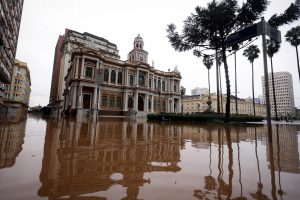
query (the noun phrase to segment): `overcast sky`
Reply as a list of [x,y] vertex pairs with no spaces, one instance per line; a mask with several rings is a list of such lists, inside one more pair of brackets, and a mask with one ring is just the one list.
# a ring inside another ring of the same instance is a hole
[[[191,13],[195,13],[194,8],[198,5],[204,7],[212,0],[190,0],[186,1],[172,0],[154,0],[150,1],[132,0],[111,0],[107,1],[95,0],[25,0],[24,4],[16,58],[27,63],[31,73],[32,89],[30,101],[30,106],[47,105],[49,101],[49,97],[52,73],[55,46],[59,35],[64,34],[65,28],[71,29],[82,33],[87,32],[104,38],[117,45],[122,60],[126,60],[129,52],[133,47],[133,40],[139,33],[144,41],[144,49],[149,52],[149,65],[154,61],[155,68],[163,71],[172,70],[177,65],[182,77],[181,85],[187,88],[187,94],[191,94],[191,89],[198,87],[208,87],[207,72],[200,59],[192,55],[192,51],[181,53],[174,50],[166,37],[166,25],[174,22],[180,31],[184,21]],[[300,107],[300,86],[297,68],[295,48],[285,41],[284,35],[290,28],[300,25],[298,21],[280,28],[283,42],[280,51],[273,58],[274,71],[288,71],[293,75],[295,106]],[[251,79],[251,65],[243,55],[243,49],[237,53],[238,97],[245,98],[252,96]],[[262,94],[263,59],[262,54],[254,61],[255,84],[255,97]],[[281,13],[295,0],[271,0],[270,5],[265,15],[266,21],[274,13]],[[228,59],[232,95],[234,93],[234,59],[232,55]],[[211,70],[211,91],[216,92],[215,66]],[[223,93],[225,93],[224,70],[222,67],[222,81]],[[253,42],[261,48],[261,36]],[[268,59],[269,69],[270,73],[270,64]],[[238,0],[239,4],[244,1]]]

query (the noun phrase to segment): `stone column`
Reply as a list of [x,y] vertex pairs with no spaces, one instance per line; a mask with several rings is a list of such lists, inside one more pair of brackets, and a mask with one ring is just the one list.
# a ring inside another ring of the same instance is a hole
[[178,98],[177,111],[177,113],[181,113],[181,107],[182,109],[181,102],[181,98],[182,97]]
[[152,95],[151,98],[151,105],[152,103],[151,107],[151,111],[153,114],[154,110],[154,95]]
[[137,69],[136,76],[136,85],[138,88],[139,84],[139,69]]
[[126,90],[125,90],[123,94],[123,111],[128,111],[128,102],[127,104],[128,100],[128,94]]
[[92,108],[96,110],[97,110],[97,87],[94,87],[93,97]]
[[109,69],[108,68],[109,72],[108,83],[111,83],[111,72],[112,70],[110,66]]
[[129,69],[125,68],[124,77],[124,81],[125,79],[124,84],[124,85],[128,85],[128,79],[129,73],[128,75],[128,70]]
[[147,113],[149,109],[148,108],[149,95],[147,93],[145,96],[144,108],[145,106],[145,110]]
[[75,57],[74,61],[75,60],[76,60],[75,65],[75,79],[79,78],[78,77],[79,69],[79,57]]
[[72,109],[76,109],[76,104],[77,104],[76,100],[77,96],[77,86],[73,86],[73,90],[72,105]]
[[138,92],[136,91],[134,95],[134,106],[133,107],[135,111],[138,111]]
[[84,78],[84,68],[85,58],[83,55],[82,60],[81,67],[81,71],[80,78]]
[[78,87],[77,102],[77,108],[83,108],[82,101],[82,95],[83,97],[82,92],[82,86],[81,85],[79,86]]

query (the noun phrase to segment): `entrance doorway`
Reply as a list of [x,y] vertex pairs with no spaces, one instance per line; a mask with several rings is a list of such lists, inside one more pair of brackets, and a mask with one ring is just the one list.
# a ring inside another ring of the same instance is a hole
[[86,109],[90,109],[91,107],[91,94],[83,94],[83,108]]
[[138,111],[144,111],[144,97],[140,95],[138,97]]

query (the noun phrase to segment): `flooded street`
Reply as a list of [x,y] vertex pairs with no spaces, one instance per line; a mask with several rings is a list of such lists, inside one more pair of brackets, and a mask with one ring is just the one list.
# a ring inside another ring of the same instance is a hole
[[273,143],[268,143],[267,126],[236,126],[228,127],[213,125],[200,125],[193,123],[151,122],[140,119],[119,119],[111,118],[101,119],[97,122],[45,119],[30,117],[21,123],[10,125],[0,125],[0,199],[6,200],[19,199],[87,199],[91,200],[114,199],[276,199],[300,199],[300,164],[299,159],[300,125],[273,125]]

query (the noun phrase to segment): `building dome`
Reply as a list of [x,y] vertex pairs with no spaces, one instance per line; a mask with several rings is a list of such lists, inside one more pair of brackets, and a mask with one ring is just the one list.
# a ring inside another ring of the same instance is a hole
[[138,35],[134,40],[134,48],[143,49],[143,48],[144,43],[142,38],[139,33]]

